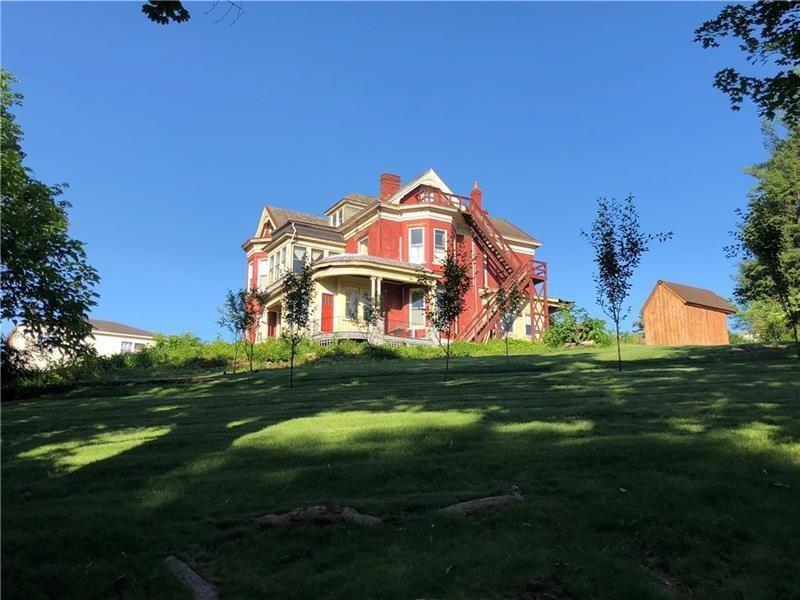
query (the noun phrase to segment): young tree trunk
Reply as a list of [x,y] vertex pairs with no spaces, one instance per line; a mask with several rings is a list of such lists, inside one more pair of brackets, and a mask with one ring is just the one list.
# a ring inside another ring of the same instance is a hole
[[792,320],[792,328],[795,348],[797,355],[799,361],[800,359],[800,342],[798,339],[798,331],[797,324]]
[[249,369],[252,374],[253,370],[253,364],[254,346],[254,342],[248,342],[249,346],[249,354],[248,358],[249,362]]
[[508,332],[506,332],[505,337],[505,342],[506,358],[506,362],[508,363],[510,362],[509,355],[509,347]]
[[615,320],[616,340],[617,347],[618,353],[618,371],[622,371],[621,349],[620,342],[620,337],[619,322]]
[[293,373],[294,361],[296,341],[294,334],[293,333],[291,345],[290,362],[290,388],[293,388]]
[[236,372],[238,355],[239,347],[239,340],[235,338],[234,343],[234,349],[233,370],[233,374],[237,373]]
[[450,337],[448,332],[446,348],[446,361],[445,368],[444,381],[448,381],[449,360],[450,356]]

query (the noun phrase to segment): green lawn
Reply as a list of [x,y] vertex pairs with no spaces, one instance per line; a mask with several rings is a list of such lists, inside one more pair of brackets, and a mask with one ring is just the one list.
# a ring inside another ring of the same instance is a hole
[[[3,598],[190,598],[164,565],[164,556],[176,553],[219,587],[221,598],[781,598],[800,598],[800,371],[789,350],[719,349],[660,349],[629,347],[625,372],[613,371],[613,350],[579,350],[524,356],[455,359],[452,382],[442,383],[440,361],[352,362],[303,367],[294,390],[286,389],[287,371],[277,370],[183,385],[127,385],[91,388],[3,406],[2,506]],[[351,524],[260,530],[251,523],[255,516],[328,501],[348,505],[387,520],[373,529]],[[458,501],[500,493],[513,484],[519,485],[526,501],[466,517],[435,514],[435,509]]]

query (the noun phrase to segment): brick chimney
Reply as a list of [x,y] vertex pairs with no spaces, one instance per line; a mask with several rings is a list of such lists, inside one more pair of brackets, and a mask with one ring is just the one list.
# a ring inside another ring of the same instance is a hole
[[478,181],[476,180],[472,189],[470,193],[470,202],[472,206],[476,206],[482,208],[482,192],[478,185]]
[[401,180],[399,175],[387,173],[383,173],[380,177],[380,199],[382,202],[399,190],[401,186]]

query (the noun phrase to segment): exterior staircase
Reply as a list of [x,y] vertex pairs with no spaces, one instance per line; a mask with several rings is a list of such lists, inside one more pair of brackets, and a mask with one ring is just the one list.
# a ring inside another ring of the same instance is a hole
[[[457,207],[472,230],[478,243],[485,251],[497,274],[496,278],[500,287],[507,291],[515,284],[521,292],[529,298],[531,311],[531,338],[538,341],[549,324],[549,313],[547,301],[547,264],[540,261],[519,258],[480,205],[467,197],[446,193],[439,189],[423,185],[416,191],[419,203],[432,203]],[[476,314],[466,327],[460,329],[456,337],[459,340],[482,342],[487,340],[494,333],[499,336],[499,327],[502,314],[497,311],[496,291],[484,299],[483,307]]]
[[[463,216],[496,268],[498,283],[500,287],[507,291],[514,285],[524,294],[528,296],[531,310],[531,337],[537,341],[549,325],[549,314],[546,289],[547,279],[547,271],[546,264],[540,261],[520,259],[513,251],[509,244],[488,217],[488,213],[479,206],[460,198],[459,206]],[[502,316],[497,308],[496,291],[484,299],[483,307],[463,330],[459,331],[457,339],[482,342],[488,339],[494,333],[499,336],[500,321]]]

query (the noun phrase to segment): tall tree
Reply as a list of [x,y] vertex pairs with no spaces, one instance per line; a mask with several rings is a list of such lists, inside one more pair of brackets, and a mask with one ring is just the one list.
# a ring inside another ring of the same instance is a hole
[[729,96],[733,110],[739,110],[744,99],[748,96],[757,105],[761,116],[771,120],[781,113],[785,121],[800,122],[800,4],[797,0],[785,1],[760,0],[753,3],[732,4],[725,6],[716,18],[706,22],[695,31],[695,40],[705,48],[719,47],[721,38],[731,36],[739,39],[739,46],[751,65],[760,65],[770,64],[778,70],[771,76],[758,77],[743,74],[730,66],[716,73],[713,85]]
[[310,320],[311,299],[313,292],[314,284],[312,278],[311,264],[307,261],[299,272],[288,272],[285,276],[282,284],[284,297],[283,304],[283,318],[288,327],[288,331],[284,331],[290,342],[290,388],[293,388],[293,376],[294,362],[297,346],[307,333]]
[[505,343],[506,357],[508,363],[509,358],[509,344],[508,339],[514,323],[527,301],[526,297],[522,292],[517,284],[513,283],[507,291],[502,287],[497,290],[495,298],[497,310],[500,315],[500,330]]
[[456,332],[457,321],[465,308],[464,298],[471,285],[470,264],[467,258],[457,251],[454,247],[449,247],[441,264],[441,274],[437,281],[428,271],[418,271],[418,284],[425,292],[425,306],[426,316],[435,333],[438,343],[445,351],[445,360],[444,381],[448,380],[451,340]]
[[67,210],[71,205],[61,197],[66,188],[65,184],[50,186],[34,178],[31,170],[23,164],[27,155],[22,151],[23,132],[15,117],[12,107],[21,105],[22,96],[11,87],[17,81],[3,69],[0,73],[0,114],[2,134],[0,190],[2,194],[0,234],[2,249],[2,312],[1,317],[16,324],[23,323],[41,349],[59,348],[65,355],[76,355],[89,351],[86,339],[91,333],[91,327],[87,320],[89,311],[97,302],[94,287],[100,280],[96,270],[88,264],[83,243],[70,237]]
[[794,340],[797,353],[800,360],[800,344],[797,339],[800,326],[800,123],[787,125],[787,135],[781,139],[768,123],[765,127],[766,144],[771,156],[767,161],[749,168],[747,172],[757,179],[757,184],[749,194],[747,209],[736,211],[740,218],[733,245],[728,248],[729,255],[742,257],[736,292],[737,299],[746,304],[777,304],[782,310]]
[[630,195],[624,200],[598,198],[597,214],[591,228],[588,232],[582,230],[581,235],[588,240],[594,251],[597,270],[594,276],[598,304],[615,325],[616,341],[618,353],[618,370],[622,370],[620,335],[620,323],[630,310],[625,304],[630,292],[632,276],[652,241],[665,241],[672,237],[672,233],[645,234],[641,231],[638,212],[634,204],[634,197]]

